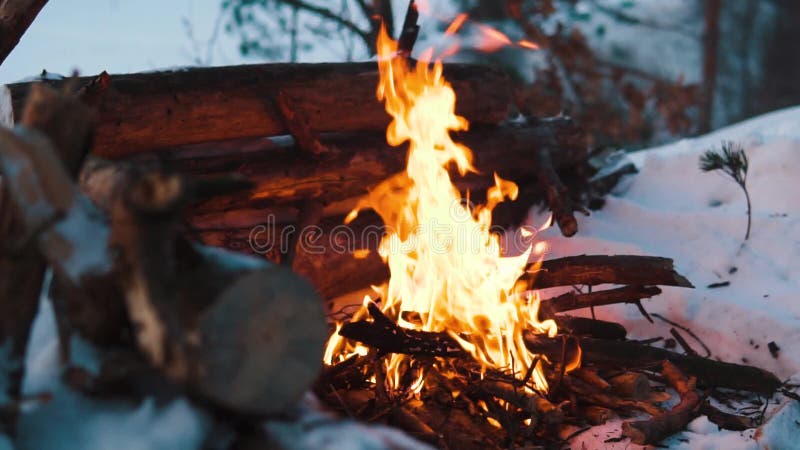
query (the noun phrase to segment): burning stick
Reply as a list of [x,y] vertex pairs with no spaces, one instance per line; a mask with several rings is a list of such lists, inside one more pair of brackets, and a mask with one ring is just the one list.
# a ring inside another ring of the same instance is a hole
[[663,361],[662,372],[667,381],[679,394],[681,398],[680,403],[667,413],[655,416],[647,420],[625,422],[622,427],[623,435],[630,438],[632,442],[641,445],[653,445],[657,444],[666,438],[684,429],[689,422],[697,416],[701,398],[695,390],[695,377],[686,378],[677,367],[668,361]]

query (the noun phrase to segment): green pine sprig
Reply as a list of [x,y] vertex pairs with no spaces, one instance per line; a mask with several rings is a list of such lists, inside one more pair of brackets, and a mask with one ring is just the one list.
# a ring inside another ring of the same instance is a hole
[[749,163],[748,158],[743,147],[739,144],[729,141],[724,141],[719,149],[710,149],[703,153],[700,158],[700,169],[706,172],[715,171],[721,171],[728,176],[740,186],[745,194],[747,205],[747,215],[748,217],[745,241],[749,239],[751,224],[751,203],[749,193],[746,184]]

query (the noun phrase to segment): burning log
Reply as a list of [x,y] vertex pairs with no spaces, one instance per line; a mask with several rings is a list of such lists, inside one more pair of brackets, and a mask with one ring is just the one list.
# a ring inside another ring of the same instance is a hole
[[[173,71],[117,75],[111,75],[111,85],[100,104],[93,154],[109,157],[118,157],[149,150],[230,139],[282,135],[291,132],[278,104],[278,97],[284,95],[294,113],[312,125],[315,132],[341,132],[363,130],[384,130],[390,121],[383,107],[375,98],[378,73],[374,63],[338,63],[334,64],[270,64],[188,69]],[[474,124],[497,123],[506,118],[511,102],[511,93],[507,76],[502,71],[482,66],[455,64],[445,66],[444,74],[452,83],[458,95],[458,113],[468,117]],[[22,111],[25,97],[32,83],[8,84],[15,116]],[[84,84],[90,81],[90,76],[79,79]]]
[[[619,368],[650,367],[657,365],[666,360],[683,370],[697,377],[698,383],[706,387],[716,387],[742,390],[771,395],[783,384],[773,373],[751,366],[724,362],[693,355],[686,355],[631,341],[615,341],[587,338],[581,338],[582,361],[589,364],[594,364],[605,367]],[[561,351],[561,340],[529,335],[526,339],[526,344],[531,352],[557,356]]]
[[681,402],[669,411],[646,420],[624,422],[622,428],[623,435],[630,438],[633,443],[641,445],[653,445],[657,444],[666,438],[684,429],[689,422],[697,415],[701,399],[695,388],[695,379],[685,377],[676,366],[668,361],[663,361],[662,372],[668,383],[680,394]]

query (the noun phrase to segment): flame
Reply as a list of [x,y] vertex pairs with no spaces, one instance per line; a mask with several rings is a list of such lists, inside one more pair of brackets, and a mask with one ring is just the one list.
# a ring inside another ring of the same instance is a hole
[[[523,332],[528,329],[554,337],[558,329],[552,320],[537,321],[539,293],[524,293],[524,283],[519,282],[532,251],[531,246],[519,256],[503,258],[498,236],[490,231],[493,207],[507,198],[515,199],[518,194],[517,184],[494,175],[495,185],[487,191],[487,205],[470,208],[452,182],[448,170],[452,165],[463,175],[474,170],[470,148],[451,140],[450,132],[468,129],[468,120],[455,114],[456,94],[442,75],[442,65],[439,59],[431,66],[421,61],[411,68],[406,59],[395,57],[398,45],[382,30],[378,39],[380,82],[376,93],[393,119],[386,131],[387,142],[394,146],[409,144],[406,171],[379,184],[348,216],[348,221],[356,217],[360,209],[372,208],[381,216],[388,229],[378,251],[389,266],[391,276],[388,284],[380,288],[383,312],[402,327],[431,332],[447,332],[486,369],[513,369],[517,378],[523,378],[533,364],[537,364],[527,388],[545,391],[547,384],[536,358],[525,347]],[[394,354],[385,359],[387,388],[400,389],[404,374],[411,368],[410,357]],[[365,350],[361,344],[347,342],[335,333],[330,339],[325,354],[325,363],[330,364]],[[418,374],[409,389],[417,394],[423,387],[423,376]],[[363,307],[351,318],[354,322],[366,317],[367,296]]]

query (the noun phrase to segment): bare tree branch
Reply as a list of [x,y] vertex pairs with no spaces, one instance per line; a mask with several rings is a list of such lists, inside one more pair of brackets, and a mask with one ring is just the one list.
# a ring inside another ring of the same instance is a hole
[[357,35],[365,42],[371,54],[375,54],[375,43],[371,38],[372,34],[368,31],[365,31],[352,21],[338,15],[329,9],[312,4],[302,0],[282,0],[283,3],[314,14],[321,17],[332,21],[343,26]]
[[0,65],[15,47],[24,33],[47,2],[47,0],[5,0],[0,3]]

